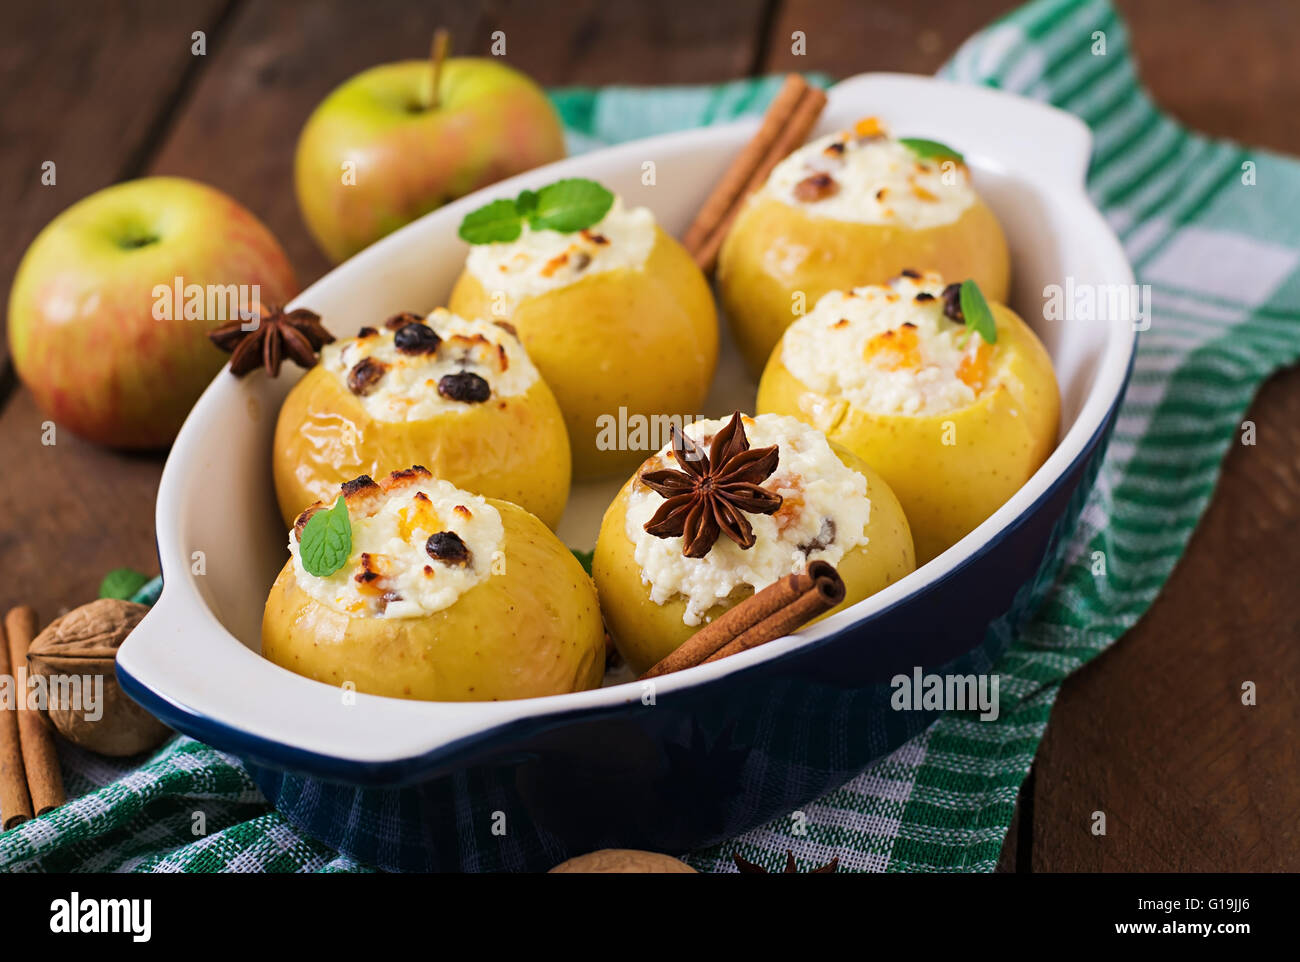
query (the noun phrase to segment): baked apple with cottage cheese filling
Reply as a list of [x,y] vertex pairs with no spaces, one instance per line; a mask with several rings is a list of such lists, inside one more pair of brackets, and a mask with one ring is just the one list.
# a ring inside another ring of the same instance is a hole
[[485,496],[514,501],[553,528],[559,522],[568,496],[571,470],[567,435],[556,400],[509,325],[458,316],[439,308],[426,317],[405,313],[360,330],[357,336],[325,346],[320,363],[308,371],[292,390],[281,407],[274,440],[273,475],[281,512],[288,524],[309,504],[329,497],[343,481],[362,475],[376,477],[406,464],[423,463],[438,477]]
[[698,421],[673,434],[672,443],[653,457],[627,482],[605,514],[592,563],[607,629],[623,657],[640,674],[669,654],[705,624],[754,593],[818,559],[836,566],[846,586],[846,598],[835,610],[851,605],[904,576],[915,567],[912,539],[902,508],[882,478],[853,454],[832,446],[820,433],[796,419],[769,414],[751,418],[736,414],[730,419]]
[[994,215],[973,189],[969,172],[960,154],[932,141],[890,138],[876,118],[866,118],[850,129],[816,139],[784,159],[742,209],[721,250],[717,274],[720,297],[739,346],[752,372],[758,375],[787,325],[828,291],[882,283],[907,268],[931,269],[951,278],[973,278],[991,300],[1005,301],[1009,287],[1009,257],[1004,235]]
[[[647,453],[623,450],[610,441],[609,425],[618,419],[648,418],[662,414],[689,416],[700,410],[708,391],[717,360],[718,336],[715,306],[705,278],[681,245],[660,228],[648,208],[630,208],[595,182],[581,181],[595,198],[607,197],[608,207],[599,219],[577,230],[533,226],[552,222],[569,229],[595,215],[564,221],[521,217],[513,240],[474,243],[448,303],[453,312],[506,320],[515,326],[531,357],[557,397],[568,428],[575,477],[584,479],[628,470]],[[548,205],[547,191],[576,182],[563,181],[534,195],[541,206]],[[461,235],[474,240],[494,234],[476,235],[462,227]]]
[[910,271],[886,284],[826,293],[813,310],[790,326],[768,363],[759,386],[757,411],[796,416],[878,469],[901,501],[910,523],[921,564],[939,554],[981,523],[1031,477],[1053,450],[1058,427],[1059,392],[1050,357],[1032,330],[1011,309],[983,297],[973,282],[947,283],[939,274]]
[[496,700],[557,694],[597,687],[603,676],[606,644],[594,585],[575,557],[540,520],[514,504],[465,492],[418,466],[390,474],[378,482],[363,476],[344,484],[336,502],[312,505],[296,521],[289,537],[290,557],[268,594],[262,629],[262,655],[297,674],[335,685],[354,684],[357,692],[438,701]]

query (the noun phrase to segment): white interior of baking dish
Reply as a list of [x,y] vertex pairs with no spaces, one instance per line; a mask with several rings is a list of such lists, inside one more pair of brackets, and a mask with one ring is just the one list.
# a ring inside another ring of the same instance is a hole
[[[262,610],[269,586],[287,557],[286,534],[275,505],[270,470],[271,441],[279,405],[301,372],[288,363],[279,378],[217,376],[188,418],[167,463],[159,491],[156,524],[165,592],[118,656],[122,668],[153,693],[193,714],[306,751],[372,763],[421,755],[447,743],[525,715],[639,700],[642,686],[632,683],[563,696],[498,703],[428,703],[361,695],[345,700],[337,688],[297,676],[262,659],[258,653]],[[1036,330],[1052,355],[1062,390],[1062,432],[1057,451],[1024,488],[971,535],[917,572],[810,630],[729,659],[657,680],[660,693],[724,673],[840,629],[900,599],[958,564],[1034,502],[1077,459],[1121,390],[1136,336],[1128,321],[1043,321],[1043,288],[1049,284],[1130,284],[1133,278],[1121,248],[1082,190],[1090,152],[1090,133],[1076,118],[1002,93],[910,76],[881,74],[852,78],[834,87],[817,133],[838,129],[867,114],[879,115],[896,135],[937,138],[963,151],[979,191],[999,217],[1011,245],[1014,306]],[[400,310],[426,311],[444,301],[467,253],[455,230],[464,214],[491,199],[568,176],[588,176],[606,183],[633,205],[649,206],[667,231],[679,235],[758,122],[749,121],[658,137],[570,159],[523,175],[438,210],[370,247],[311,286],[293,305],[309,307],[340,337]],[[559,533],[570,547],[591,547],[601,516],[623,479],[576,486]],[[722,357],[706,416],[752,409],[755,387],[730,344],[725,325]],[[644,163],[655,163],[655,184],[641,182]]]

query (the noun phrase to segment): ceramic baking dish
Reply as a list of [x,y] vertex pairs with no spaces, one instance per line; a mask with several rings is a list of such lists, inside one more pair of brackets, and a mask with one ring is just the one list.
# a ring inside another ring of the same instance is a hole
[[[117,672],[126,691],[173,727],[247,760],[260,786],[293,822],[358,858],[390,868],[544,868],[573,853],[606,845],[686,851],[788,812],[841,783],[930,723],[933,713],[890,711],[888,679],[903,671],[986,671],[1045,591],[1059,563],[1058,543],[1075,521],[1105,447],[1135,352],[1135,326],[1129,321],[1043,321],[1045,286],[1133,283],[1122,248],[1083,191],[1091,144],[1087,127],[1070,115],[1004,93],[903,75],[862,75],[834,86],[818,133],[878,114],[898,136],[934,137],[963,150],[978,188],[1004,225],[1014,264],[1012,305],[1035,328],[1053,357],[1062,392],[1062,428],[1056,452],[1018,493],[973,533],[916,572],[807,631],[734,657],[658,679],[651,691],[637,681],[569,695],[494,703],[432,703],[357,695],[290,673],[258,656],[262,604],[287,551],[270,479],[271,440],[279,405],[300,372],[289,364],[280,378],[217,376],[188,417],[167,462],[158,494],[156,527],[164,590],[158,603],[121,649]],[[540,168],[431,213],[339,266],[296,299],[342,336],[398,310],[425,310],[442,303],[466,256],[455,230],[464,214],[491,199],[568,176],[592,176],[656,215],[678,237],[758,121],[749,120],[630,143]],[[576,487],[559,534],[572,547],[591,547],[601,514],[618,487],[619,480]],[[724,332],[723,356],[706,416],[752,409],[755,388]],[[654,162],[654,184],[642,183],[646,162]],[[501,816],[510,827],[504,837],[491,830]]]

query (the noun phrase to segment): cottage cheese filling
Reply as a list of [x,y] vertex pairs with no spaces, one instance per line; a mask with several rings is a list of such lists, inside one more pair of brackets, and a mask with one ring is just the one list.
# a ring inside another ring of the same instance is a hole
[[778,164],[759,194],[802,209],[808,215],[869,224],[899,225],[915,230],[954,222],[976,199],[967,168],[959,162],[920,157],[897,140],[890,139],[873,119],[860,122],[857,129],[827,135],[799,149]]
[[504,529],[499,512],[482,497],[460,490],[446,481],[434,479],[423,467],[393,474],[379,484],[350,482],[346,497],[352,526],[353,552],[342,568],[325,578],[312,575],[302,566],[298,530],[290,532],[289,547],[298,585],[319,603],[348,615],[395,619],[424,616],[449,607],[467,591],[490,577],[503,559]]
[[[779,458],[777,469],[762,486],[781,495],[785,501],[775,515],[746,514],[757,539],[753,547],[743,550],[723,534],[704,558],[685,558],[681,537],[659,538],[647,533],[643,527],[663,502],[663,497],[639,482],[633,484],[627,509],[625,534],[635,547],[633,554],[656,605],[680,596],[688,603],[682,621],[691,626],[700,624],[706,611],[744,584],[758,591],[786,575],[803,571],[812,559],[837,564],[852,548],[868,543],[865,530],[871,511],[864,476],[843,465],[821,433],[791,417],[769,414],[742,420],[752,448],[778,444]],[[707,451],[710,441],[729,419],[698,421],[686,427],[686,433]],[[675,464],[666,446],[655,458],[661,468]]]
[[849,292],[831,291],[822,297],[811,312],[796,320],[785,332],[781,347],[783,363],[795,377],[817,393],[842,398],[863,412],[882,415],[932,416],[966,407],[993,385],[996,375],[991,366],[993,350],[981,337],[943,315],[944,280],[932,272],[916,277],[898,277],[886,285],[861,287]]
[[521,236],[514,241],[471,246],[466,268],[489,294],[501,294],[510,305],[572,284],[591,275],[620,268],[637,269],[644,265],[655,243],[657,223],[648,208],[627,209],[617,197],[606,216],[594,226],[574,233],[564,233],[553,230],[533,230],[525,223]]
[[[460,413],[488,400],[523,395],[540,377],[519,340],[509,330],[491,321],[461,318],[440,307],[426,317],[424,322],[438,338],[431,351],[427,334],[420,340],[385,326],[364,328],[359,336],[324,346],[321,363],[358,397],[370,418],[387,422],[420,421],[445,413]],[[466,374],[482,379],[483,384],[470,378]]]

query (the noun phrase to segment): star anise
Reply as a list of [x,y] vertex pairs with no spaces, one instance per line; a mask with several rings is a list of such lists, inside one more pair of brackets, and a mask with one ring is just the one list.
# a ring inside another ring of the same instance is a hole
[[760,486],[777,468],[779,453],[777,445],[751,450],[739,413],[714,437],[708,454],[675,425],[670,429],[673,455],[681,470],[665,469],[642,473],[639,480],[666,499],[643,529],[658,538],[683,537],[683,554],[694,559],[706,556],[722,532],[744,550],[754,546],[756,539],[746,513],[771,515],[781,507],[783,497]]
[[218,348],[231,353],[230,370],[234,376],[243,377],[260,365],[264,366],[269,376],[278,377],[283,357],[287,356],[304,368],[310,368],[317,363],[317,353],[323,345],[335,341],[334,337],[321,325],[319,315],[302,308],[287,312],[275,307],[260,315],[255,329],[245,330],[246,320],[236,319],[209,332],[209,337]]
[[771,873],[760,865],[749,861],[737,854],[733,854],[732,858],[740,873],[747,874],[831,874],[836,872],[838,867],[838,857],[833,858],[829,863],[804,873],[799,873],[792,851],[788,850],[786,864],[782,872],[778,873]]

